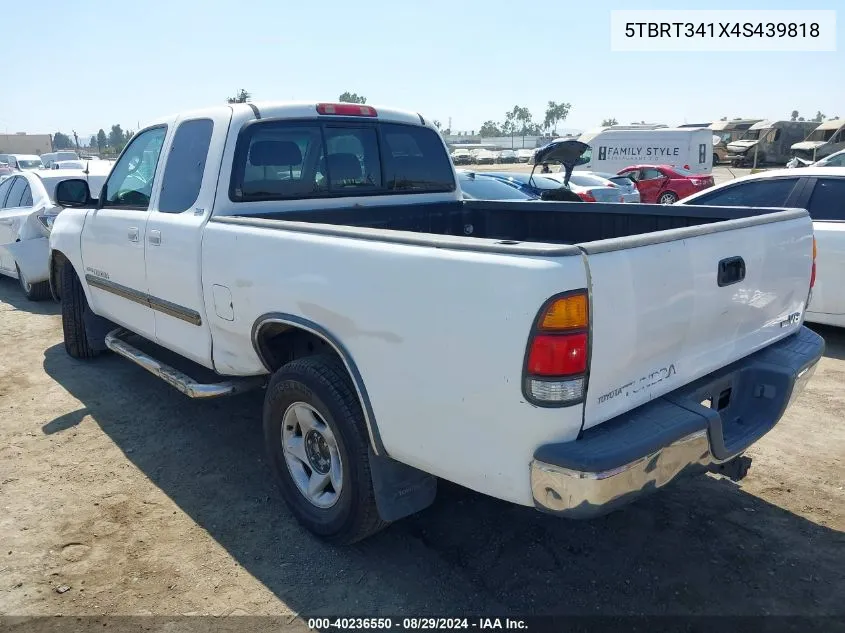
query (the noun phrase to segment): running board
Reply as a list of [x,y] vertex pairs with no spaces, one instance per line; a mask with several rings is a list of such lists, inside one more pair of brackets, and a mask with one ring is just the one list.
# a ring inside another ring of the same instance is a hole
[[124,339],[134,333],[122,328],[118,328],[108,333],[105,338],[105,344],[107,348],[137,364],[191,398],[197,398],[206,399],[233,395],[262,386],[264,382],[264,377],[256,376],[216,383],[200,383],[178,370],[157,360],[148,354],[136,348]]

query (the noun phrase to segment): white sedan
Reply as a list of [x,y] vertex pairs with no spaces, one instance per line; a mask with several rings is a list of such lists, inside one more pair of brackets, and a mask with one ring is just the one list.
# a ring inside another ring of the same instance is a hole
[[845,327],[845,167],[810,166],[802,169],[782,169],[758,173],[726,182],[692,195],[676,203],[680,205],[697,205],[806,208],[812,218],[816,243],[816,279],[805,320],[809,322]]
[[30,300],[41,300],[51,297],[48,276],[48,239],[54,219],[62,209],[53,202],[57,184],[64,180],[81,178],[87,180],[91,191],[99,191],[105,181],[106,174],[90,174],[77,170],[48,170],[44,171],[25,171],[14,174],[0,182],[0,274],[18,279],[21,287]]

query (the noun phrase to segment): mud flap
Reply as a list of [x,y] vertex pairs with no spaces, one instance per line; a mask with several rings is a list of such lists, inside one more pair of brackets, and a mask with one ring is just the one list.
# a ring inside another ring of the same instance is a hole
[[436,496],[437,486],[436,477],[387,457],[375,455],[370,447],[369,452],[370,469],[377,508],[382,521],[396,521],[424,509],[432,504]]

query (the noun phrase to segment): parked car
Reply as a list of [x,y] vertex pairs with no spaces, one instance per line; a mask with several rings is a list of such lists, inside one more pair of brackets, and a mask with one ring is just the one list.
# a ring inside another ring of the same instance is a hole
[[812,218],[817,249],[815,286],[805,316],[805,321],[845,327],[845,233],[842,229],[845,225],[845,167],[824,167],[813,166],[800,170],[770,170],[735,179],[683,200],[678,204],[718,206],[738,206],[806,208]]
[[[209,398],[264,387],[263,428],[268,459],[290,511],[309,531],[337,543],[355,542],[434,502],[439,478],[497,498],[565,517],[590,517],[616,508],[685,474],[711,468],[740,480],[747,471],[746,449],[771,429],[810,379],[824,350],[823,339],[800,323],[812,282],[812,224],[806,210],[737,209],[464,200],[440,134],[428,119],[412,113],[352,104],[264,104],[227,104],[163,118],[132,136],[95,202],[81,179],[58,183],[56,198],[64,207],[50,231],[50,279],[60,298],[65,351],[80,361],[111,349],[191,397]],[[572,166],[584,149],[573,152],[544,152],[544,160]],[[185,366],[176,371],[155,349],[181,356]],[[204,367],[220,377],[208,384],[189,376]]]
[[541,197],[524,191],[519,186],[488,175],[486,172],[475,172],[463,170],[456,170],[458,180],[464,199],[491,200],[537,200]]
[[463,149],[455,149],[451,154],[452,162],[456,165],[470,165],[473,161],[473,157],[469,150]]
[[70,179],[81,179],[93,189],[99,190],[105,180],[105,175],[91,176],[80,171],[37,171],[18,172],[0,182],[0,274],[16,278],[27,297],[32,300],[41,300],[50,297],[48,277],[48,236],[55,217],[62,210],[54,202],[57,183]]
[[809,166],[818,167],[845,167],[845,150],[842,150],[815,162],[795,156],[786,164],[786,168],[800,168]]
[[[619,203],[624,202],[624,197],[621,189],[609,181],[591,174],[583,174],[580,172],[573,172],[568,185],[570,189],[580,197],[584,202],[596,202]],[[548,175],[549,178],[563,183],[564,177],[564,172],[556,172]]]
[[81,170],[85,168],[85,161],[79,160],[59,160],[57,161],[53,161],[51,169],[76,169]]
[[635,182],[643,203],[650,203],[671,204],[692,194],[713,186],[714,182],[713,176],[697,174],[686,170],[665,165],[634,165],[620,171],[618,175],[627,176]]
[[534,155],[534,149],[520,149],[516,151],[517,157],[517,162],[522,163],[529,163]]
[[474,162],[479,165],[486,164],[494,164],[496,157],[496,153],[489,150],[480,150],[475,154],[475,158]]
[[42,154],[40,157],[44,168],[50,169],[54,168],[54,164],[59,161],[78,161],[80,158],[75,151],[67,150],[63,150],[61,151],[53,152]]
[[35,155],[17,154],[0,154],[0,161],[7,164],[16,171],[42,169],[43,165],[39,156]]
[[485,172],[486,176],[500,180],[505,183],[518,189],[528,195],[549,200],[562,201],[585,201],[583,196],[579,195],[580,187],[574,186],[564,187],[562,173],[558,179],[558,174],[534,174],[519,172]]
[[578,174],[582,176],[591,175],[608,181],[622,190],[622,202],[627,203],[641,203],[641,197],[635,182],[629,176],[603,172],[576,172],[572,175]]
[[498,153],[497,162],[503,164],[512,164],[518,162],[517,153],[513,150],[503,150]]

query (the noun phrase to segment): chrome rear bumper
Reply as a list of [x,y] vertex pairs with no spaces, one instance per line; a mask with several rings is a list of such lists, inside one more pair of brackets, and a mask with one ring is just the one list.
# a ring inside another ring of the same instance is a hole
[[[708,466],[727,462],[737,457],[774,426],[813,376],[824,348],[822,337],[803,327],[800,332],[726,368],[626,414],[623,419],[609,421],[585,432],[582,438],[569,443],[539,447],[530,466],[531,487],[535,505],[540,510],[571,518],[588,518],[604,514],[662,487],[683,473],[703,472]],[[720,411],[699,403],[726,390],[734,390],[731,402]],[[649,447],[638,454],[632,454],[632,444]],[[657,446],[660,438],[675,437]]]

